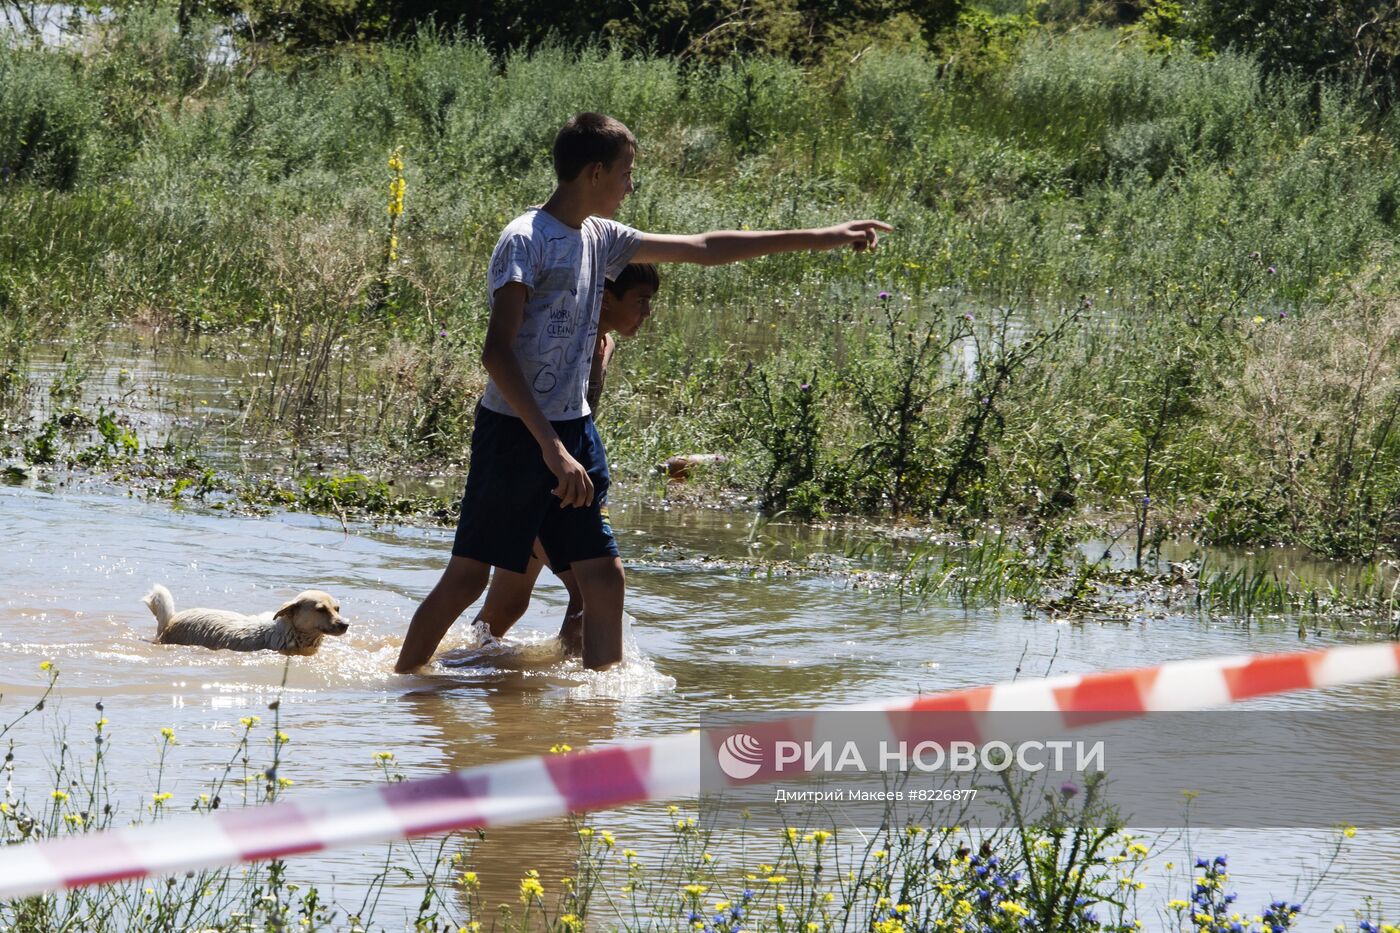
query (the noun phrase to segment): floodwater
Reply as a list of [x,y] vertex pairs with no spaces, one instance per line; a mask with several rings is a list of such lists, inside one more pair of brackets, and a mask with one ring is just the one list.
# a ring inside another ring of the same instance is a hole
[[[482,653],[464,620],[448,637],[439,662],[417,676],[390,672],[410,616],[446,562],[450,530],[356,526],[304,515],[240,516],[139,498],[101,481],[42,475],[25,485],[0,486],[0,640],[9,659],[0,678],[0,723],[42,689],[44,659],[60,669],[60,700],[44,723],[67,722],[70,743],[88,742],[97,701],[104,703],[114,798],[128,813],[148,802],[155,785],[161,728],[174,728],[179,743],[167,756],[161,787],[180,811],[206,790],[234,750],[241,716],[263,716],[252,747],[255,768],[268,762],[272,699],[280,698],[280,726],[291,738],[280,773],[296,782],[287,793],[311,798],[380,779],[373,753],[390,750],[410,778],[543,752],[559,742],[578,747],[673,733],[735,713],[823,708],[1009,680],[1020,662],[1023,676],[1099,671],[1224,654],[1281,651],[1340,644],[1375,636],[1323,628],[1300,645],[1296,619],[1242,625],[1185,614],[1144,616],[1122,623],[1056,624],[1012,608],[967,610],[951,604],[903,605],[890,595],[851,589],[842,575],[751,576],[705,557],[738,558],[752,551],[750,515],[667,507],[623,492],[613,517],[628,570],[629,662],[619,670],[593,675],[555,657],[550,638],[565,605],[565,591],[546,573],[533,604],[503,650]],[[263,612],[308,587],[324,588],[338,598],[351,630],[309,659],[153,645],[154,621],[140,598],[157,581],[171,589],[177,604]],[[1197,830],[1192,842],[1196,854],[1228,853],[1241,907],[1252,913],[1275,898],[1294,899],[1294,882],[1315,869],[1332,835],[1325,831]],[[572,829],[563,819],[488,832],[472,856],[488,904],[516,903],[519,877],[536,868],[547,884],[571,873]],[[1329,930],[1372,895],[1393,906],[1400,898],[1400,830],[1367,830],[1313,897],[1297,929]],[[294,858],[289,873],[343,904],[357,904],[383,862],[381,848]],[[1400,682],[1390,681],[1254,701],[1258,708],[1400,708]],[[645,856],[665,848],[672,833],[663,804],[598,813],[594,822]],[[19,729],[15,784],[36,799],[48,793],[53,736]],[[374,922],[392,929],[417,906],[419,891],[390,882]],[[769,526],[766,537],[839,552],[844,544],[830,531]],[[1171,855],[1155,856],[1142,905],[1184,895],[1180,877],[1171,888],[1160,867]]]

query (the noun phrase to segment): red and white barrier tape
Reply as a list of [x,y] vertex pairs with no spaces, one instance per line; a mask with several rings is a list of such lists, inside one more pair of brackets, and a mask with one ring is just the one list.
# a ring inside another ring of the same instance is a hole
[[[426,778],[138,827],[78,835],[0,849],[0,898],[12,898],[88,885],[478,827],[500,826],[645,801],[690,798],[699,793],[700,755],[706,744],[717,745],[724,737],[692,732],[632,744],[514,760]],[[1092,720],[1124,718],[1147,712],[1204,709],[1268,694],[1360,682],[1400,675],[1400,644],[1386,643],[1289,654],[1228,657],[1168,663],[1156,667],[1001,684],[856,707],[886,713],[892,736],[904,732],[904,712],[941,711],[973,714],[1017,711],[1070,714],[1096,713]],[[744,725],[743,729],[766,735],[810,735],[822,728],[824,712]]]

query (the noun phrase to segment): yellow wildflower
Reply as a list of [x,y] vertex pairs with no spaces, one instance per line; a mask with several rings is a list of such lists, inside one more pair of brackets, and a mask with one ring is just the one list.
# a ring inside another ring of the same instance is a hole
[[165,727],[160,730],[161,737],[166,741],[172,743],[175,741],[175,733],[173,728]]
[[1355,837],[1357,831],[1354,826],[1348,825],[1343,830],[1343,836],[1349,839]]
[[69,799],[69,795],[67,792],[60,789],[55,789],[52,793],[52,798],[59,803]]
[[478,885],[479,881],[477,873],[473,871],[467,871],[462,874],[461,879],[463,884],[474,887]]
[[704,895],[708,889],[707,886],[699,884],[689,884],[682,887],[682,892],[691,897],[699,897]]
[[169,792],[153,792],[152,796],[153,798],[153,802],[157,804],[164,803],[172,798],[173,794]]
[[522,903],[528,905],[533,899],[542,899],[544,891],[542,885],[536,878],[527,877],[520,880],[520,899]]
[[1030,915],[1030,911],[1022,905],[1013,901],[1007,900],[999,903],[998,907],[1004,913],[1016,919]]
[[52,667],[52,661],[46,660],[40,663],[40,669],[43,671],[49,671]]

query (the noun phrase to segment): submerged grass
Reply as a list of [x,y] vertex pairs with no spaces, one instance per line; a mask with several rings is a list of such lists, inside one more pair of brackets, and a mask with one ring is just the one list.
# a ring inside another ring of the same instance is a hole
[[[578,846],[573,872],[560,880],[514,866],[473,864],[474,833],[383,846],[382,867],[348,902],[332,902],[292,859],[89,887],[0,903],[0,923],[21,933],[127,930],[276,931],[288,929],[365,931],[373,929],[548,931],[679,929],[702,931],[904,931],[1064,929],[1125,932],[1144,928],[1245,933],[1288,930],[1311,909],[1306,896],[1295,902],[1277,901],[1244,915],[1229,888],[1227,857],[1196,858],[1196,868],[1165,866],[1176,896],[1163,904],[1143,903],[1144,877],[1162,857],[1155,851],[1170,840],[1129,834],[1098,800],[1096,780],[1051,792],[1034,823],[1017,818],[1007,830],[941,827],[932,810],[919,814],[888,814],[878,831],[848,836],[815,824],[763,829],[746,817],[729,829],[670,805],[667,840],[640,853],[629,847],[627,828],[604,828],[605,816],[575,822]],[[278,700],[269,704],[270,724],[253,715],[241,719],[224,766],[213,770],[204,791],[187,801],[161,788],[179,741],[174,729],[164,727],[156,738],[153,784],[135,813],[121,807],[106,764],[113,736],[100,701],[86,737],[61,731],[57,757],[37,768],[26,763],[38,752],[18,739],[15,727],[28,718],[54,716],[58,671],[44,661],[47,682],[41,697],[13,715],[0,732],[7,743],[5,796],[0,805],[0,842],[7,846],[78,836],[123,825],[159,823],[183,809],[197,814],[271,803],[295,788],[295,761]],[[489,902],[479,872],[521,871],[517,895],[504,904]],[[1318,873],[1304,888],[1315,891],[1357,831],[1346,827],[1319,856]],[[392,750],[368,755],[365,780],[404,780]],[[1358,931],[1394,930],[1369,905],[1354,916]],[[382,903],[391,882],[399,903]],[[1007,783],[1010,802],[1025,791]]]

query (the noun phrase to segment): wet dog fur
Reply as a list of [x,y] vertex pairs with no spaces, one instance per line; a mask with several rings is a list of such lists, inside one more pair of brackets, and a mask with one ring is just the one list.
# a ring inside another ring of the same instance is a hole
[[274,612],[251,616],[220,610],[197,608],[176,612],[172,595],[164,586],[156,584],[143,600],[157,620],[156,643],[201,646],[209,648],[242,651],[272,650],[287,655],[314,655],[325,635],[344,635],[349,625],[340,617],[338,601],[321,590],[306,590]]

